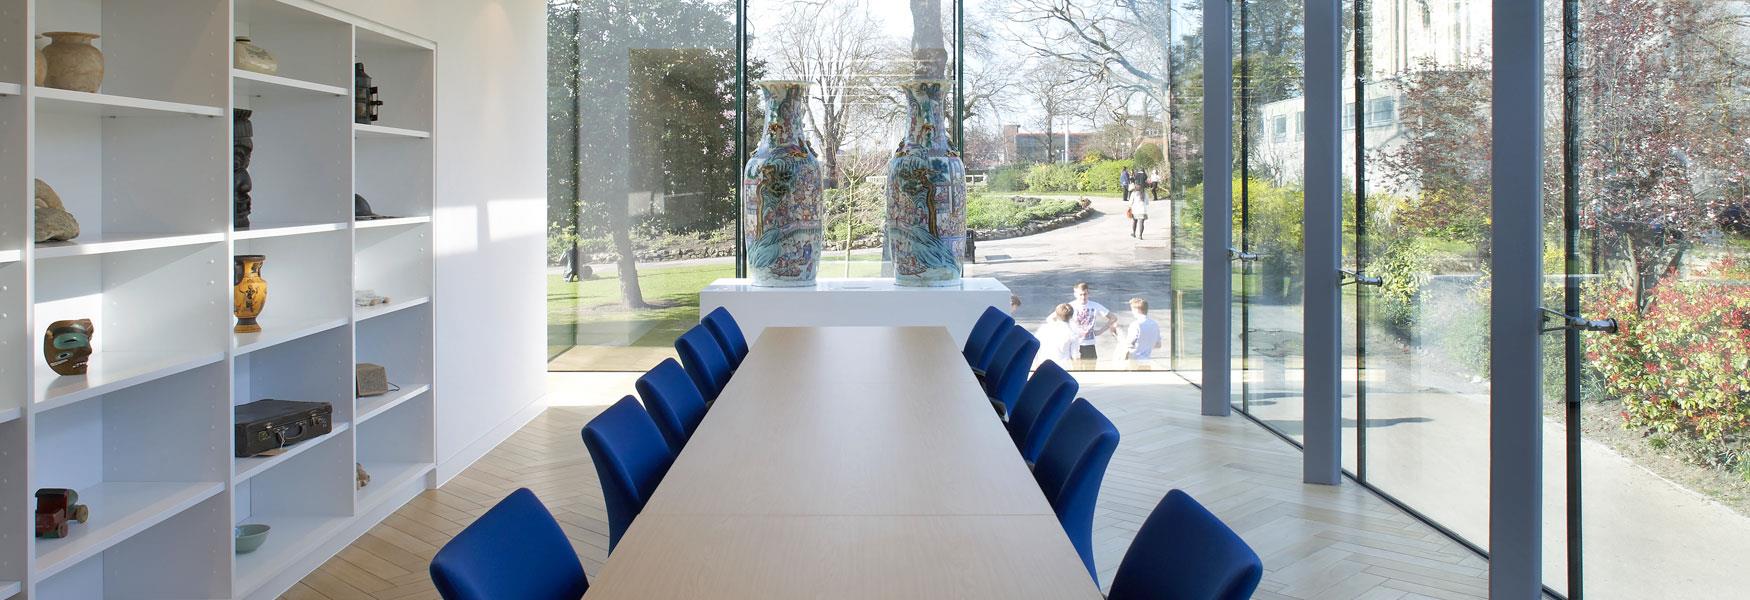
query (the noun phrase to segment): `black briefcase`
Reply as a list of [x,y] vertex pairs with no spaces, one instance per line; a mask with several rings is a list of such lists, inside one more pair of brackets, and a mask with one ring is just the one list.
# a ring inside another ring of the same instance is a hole
[[235,436],[234,445],[236,457],[250,457],[332,432],[332,405],[325,402],[307,402],[266,399],[235,407]]

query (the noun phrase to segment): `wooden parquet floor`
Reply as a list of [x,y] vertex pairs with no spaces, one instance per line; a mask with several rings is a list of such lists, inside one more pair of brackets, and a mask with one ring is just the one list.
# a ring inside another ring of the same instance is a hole
[[[1262,557],[1267,570],[1256,599],[1457,599],[1486,597],[1487,562],[1356,485],[1320,486],[1300,483],[1300,452],[1242,417],[1212,418],[1198,415],[1197,390],[1171,374],[1084,373],[1082,394],[1103,410],[1121,430],[1121,444],[1105,478],[1096,519],[1096,560],[1103,584],[1108,584],[1130,541],[1154,505],[1171,488],[1185,489],[1236,529]],[[443,487],[421,494],[314,572],[282,597],[291,600],[438,599],[426,573],[429,560],[443,543],[512,489],[528,486],[555,512],[591,575],[599,572],[607,556],[605,512],[599,484],[578,432],[600,408],[553,407]],[[616,398],[630,389],[605,391],[604,400]]]

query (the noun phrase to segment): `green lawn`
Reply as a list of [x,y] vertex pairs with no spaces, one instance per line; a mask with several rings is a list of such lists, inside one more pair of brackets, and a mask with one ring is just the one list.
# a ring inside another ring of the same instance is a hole
[[[640,270],[638,277],[643,298],[650,308],[632,310],[624,307],[618,277],[609,275],[578,282],[566,282],[558,275],[548,275],[548,323],[549,359],[577,343],[597,345],[594,339],[576,340],[573,336],[582,330],[584,337],[596,332],[627,331],[637,338],[604,345],[646,347],[668,347],[674,339],[699,321],[699,291],[714,280],[734,276],[734,264],[723,262],[697,265],[647,267]],[[830,253],[822,260],[820,277],[846,277],[848,264],[850,277],[871,277],[880,275],[879,255],[874,253],[853,255],[847,264],[843,253]]]

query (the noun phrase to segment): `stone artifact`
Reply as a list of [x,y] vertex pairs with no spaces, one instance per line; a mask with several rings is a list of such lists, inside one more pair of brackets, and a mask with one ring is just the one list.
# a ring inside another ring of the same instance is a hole
[[751,155],[742,173],[743,209],[749,272],[753,285],[776,287],[812,286],[815,282],[824,238],[822,212],[823,195],[819,159],[807,142],[803,124],[807,84],[793,81],[767,81],[757,83],[762,93],[767,122],[758,146]]
[[36,491],[34,495],[37,502],[35,513],[35,536],[41,538],[64,538],[68,536],[70,522],[86,523],[89,517],[89,506],[78,503],[78,494],[74,490],[62,488],[44,488]]
[[39,48],[34,51],[35,59],[35,64],[34,83],[38,86],[43,86],[46,80],[48,66],[47,61],[41,49]]
[[372,78],[366,73],[363,63],[355,63],[355,124],[372,124],[379,120],[379,110],[383,104],[378,95],[379,88],[373,85]]
[[909,120],[906,135],[888,166],[886,190],[888,217],[886,225],[886,238],[894,265],[896,284],[908,286],[949,286],[959,284],[962,274],[961,262],[966,238],[966,196],[963,161],[948,147],[943,105],[951,82],[937,80],[909,82],[900,86],[909,105]]
[[234,186],[234,229],[245,229],[250,228],[250,215],[252,211],[252,178],[248,172],[254,147],[253,139],[252,110],[242,109],[235,109],[233,114],[234,122],[233,132],[234,168],[233,172]]
[[262,330],[256,319],[264,309],[267,299],[267,282],[262,278],[261,271],[265,259],[265,255],[239,255],[234,258],[234,314],[238,321],[234,329],[234,333],[256,333]]
[[75,91],[96,93],[100,88],[104,78],[104,57],[102,52],[90,43],[101,36],[97,34],[75,32],[46,32],[41,35],[52,40],[42,51],[48,66],[44,85],[48,87]]
[[45,331],[43,342],[43,351],[46,362],[55,373],[66,376],[87,374],[89,360],[92,354],[91,340],[95,332],[93,322],[89,319],[55,321]]
[[249,37],[245,36],[235,37],[234,46],[234,67],[242,70],[271,75],[276,74],[279,66],[276,58],[270,53],[258,46],[254,45]]
[[38,178],[35,182],[34,201],[35,223],[34,240],[37,242],[74,240],[80,233],[80,227],[76,218],[67,210],[56,192],[47,184]]
[[370,476],[363,468],[361,463],[355,463],[355,472],[356,486],[361,489],[369,484],[371,480]]

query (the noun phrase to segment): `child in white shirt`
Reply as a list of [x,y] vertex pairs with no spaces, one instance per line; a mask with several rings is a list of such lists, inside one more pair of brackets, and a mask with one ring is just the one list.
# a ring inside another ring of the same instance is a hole
[[1130,361],[1147,361],[1151,359],[1152,351],[1161,345],[1160,325],[1148,315],[1149,308],[1147,300],[1139,297],[1130,299],[1129,304],[1132,311],[1133,320],[1128,329],[1125,338],[1125,345]]
[[1057,305],[1053,312],[1035,333],[1041,345],[1038,355],[1040,360],[1052,360],[1065,369],[1070,368],[1074,350],[1079,340],[1069,322],[1074,312],[1072,307],[1068,303]]

